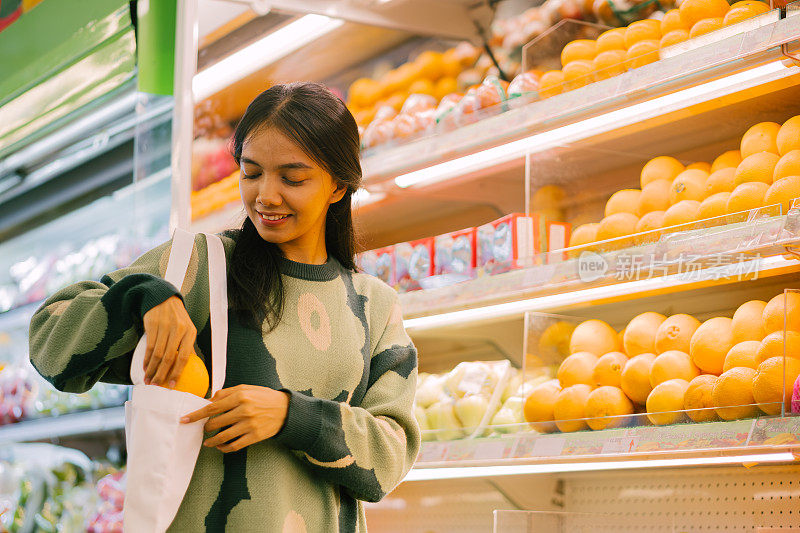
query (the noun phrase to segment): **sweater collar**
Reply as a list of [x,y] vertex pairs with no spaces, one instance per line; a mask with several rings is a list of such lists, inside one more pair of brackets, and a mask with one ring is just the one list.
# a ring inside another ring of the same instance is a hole
[[326,263],[317,265],[297,262],[288,259],[284,257],[279,257],[279,266],[281,273],[290,277],[296,278],[309,281],[319,281],[321,282],[335,280],[339,275],[340,271],[338,262],[334,257],[329,255]]

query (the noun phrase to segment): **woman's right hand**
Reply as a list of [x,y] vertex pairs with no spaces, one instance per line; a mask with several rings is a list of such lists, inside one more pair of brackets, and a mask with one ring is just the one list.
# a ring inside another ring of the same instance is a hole
[[197,331],[187,312],[181,299],[176,296],[172,296],[162,303],[150,309],[143,317],[144,330],[147,338],[144,362],[145,383],[173,388],[184,368],[189,356],[193,352]]

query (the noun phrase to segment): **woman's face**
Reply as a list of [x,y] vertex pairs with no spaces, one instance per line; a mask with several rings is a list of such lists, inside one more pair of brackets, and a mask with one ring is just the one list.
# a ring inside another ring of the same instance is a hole
[[326,170],[321,167],[290,139],[275,128],[265,128],[250,135],[243,143],[240,164],[240,192],[247,214],[264,240],[279,245],[288,258],[305,262],[310,261],[319,253],[324,252],[326,216],[330,205],[342,199],[347,189],[340,186]]

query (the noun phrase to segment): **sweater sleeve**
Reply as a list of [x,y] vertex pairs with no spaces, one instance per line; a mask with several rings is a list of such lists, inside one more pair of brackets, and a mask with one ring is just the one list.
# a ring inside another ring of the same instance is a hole
[[390,316],[371,357],[369,375],[366,392],[360,406],[352,406],[348,403],[310,397],[297,391],[287,391],[290,395],[288,412],[284,427],[273,439],[296,451],[320,477],[343,487],[356,499],[373,502],[378,501],[400,483],[415,462],[420,445],[420,431],[413,413],[413,405],[417,376],[417,351],[403,327],[402,316],[396,294],[393,290]]
[[144,254],[131,265],[103,276],[100,282],[84,281],[67,286],[48,298],[32,317],[29,332],[30,359],[36,370],[58,390],[77,393],[87,391],[98,381],[126,384],[131,384],[129,372],[133,352],[143,333],[142,319],[146,312],[173,296],[183,297],[178,289],[163,279],[171,246],[169,241]]

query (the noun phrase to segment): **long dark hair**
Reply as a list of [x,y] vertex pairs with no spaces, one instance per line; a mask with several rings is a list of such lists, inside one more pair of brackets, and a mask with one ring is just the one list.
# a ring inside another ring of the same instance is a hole
[[[299,82],[273,86],[256,97],[248,106],[234,133],[232,141],[232,154],[237,164],[240,164],[243,143],[251,135],[264,128],[275,128],[293,141],[310,157],[331,175],[337,183],[347,189],[342,199],[329,207],[325,227],[325,242],[329,256],[333,256],[346,269],[355,270],[356,239],[351,210],[351,196],[360,186],[362,174],[359,155],[359,134],[355,120],[343,102],[320,83]],[[230,306],[243,322],[259,330],[266,319],[269,330],[275,329],[281,318],[284,302],[284,291],[279,269],[279,260],[282,254],[278,246],[262,239],[250,218],[246,217],[235,238],[236,242],[231,259],[228,280]]]

